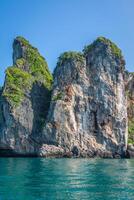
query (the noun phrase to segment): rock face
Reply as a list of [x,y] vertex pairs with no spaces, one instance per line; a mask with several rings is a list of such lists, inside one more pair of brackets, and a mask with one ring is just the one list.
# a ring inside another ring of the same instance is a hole
[[30,45],[28,41],[21,37],[17,37],[14,41],[13,46],[13,66],[8,68],[6,71],[6,77],[3,89],[1,93],[1,98],[0,107],[1,111],[0,124],[0,154],[11,155],[17,154],[26,155],[36,155],[38,150],[40,146],[41,132],[43,124],[44,125],[48,110],[50,98],[50,92],[52,80],[52,76],[49,71],[45,59],[39,54],[38,50]]
[[134,74],[132,73],[128,73],[127,71],[126,78],[126,88],[127,100],[127,104],[128,120],[128,152],[130,157],[134,157]]
[[[6,76],[4,86],[0,90],[0,155],[16,155],[54,157],[93,157],[97,156],[106,158],[121,157],[125,156],[127,145],[128,125],[127,109],[128,107],[129,125],[129,130],[131,120],[133,125],[134,110],[130,108],[133,103],[133,78],[129,77],[126,82],[125,63],[121,53],[117,46],[107,39],[100,37],[90,45],[84,48],[83,53],[71,52],[65,52],[60,56],[56,67],[54,71],[54,81],[52,87],[52,76],[49,71],[45,59],[39,54],[38,50],[30,45],[28,41],[21,37],[17,37],[14,41],[13,48],[13,66],[6,69]],[[127,98],[126,91],[129,91],[129,98]],[[130,130],[129,131],[129,141],[130,139]]]
[[84,54],[72,52],[67,52],[61,55],[57,64],[57,66],[54,72],[54,79],[51,103],[46,125],[43,132],[44,139],[44,143],[55,145],[64,149],[65,153],[69,153],[75,156],[92,157],[96,156],[105,157],[110,157],[123,156],[127,145],[127,104],[125,92],[124,75],[124,61],[120,51],[113,43],[103,37],[97,39],[94,43],[88,46],[84,50]]

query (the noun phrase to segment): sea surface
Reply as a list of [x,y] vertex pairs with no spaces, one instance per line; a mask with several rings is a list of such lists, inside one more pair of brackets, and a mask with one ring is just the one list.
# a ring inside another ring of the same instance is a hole
[[134,200],[134,160],[122,159],[56,159],[33,158],[0,158],[0,200]]

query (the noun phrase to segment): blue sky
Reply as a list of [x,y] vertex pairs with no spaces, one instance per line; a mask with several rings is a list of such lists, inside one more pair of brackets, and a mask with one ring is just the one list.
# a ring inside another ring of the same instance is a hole
[[121,48],[126,61],[126,68],[130,71],[134,71],[134,4],[134,0],[0,0],[0,85],[2,85],[4,80],[4,72],[7,67],[12,65],[12,43],[14,38],[19,35],[23,36],[30,41],[31,44],[38,48],[40,52],[47,60],[50,69],[52,72],[57,62],[57,58],[63,51],[72,50],[81,51],[85,45],[91,43],[97,36],[105,36],[113,41]]

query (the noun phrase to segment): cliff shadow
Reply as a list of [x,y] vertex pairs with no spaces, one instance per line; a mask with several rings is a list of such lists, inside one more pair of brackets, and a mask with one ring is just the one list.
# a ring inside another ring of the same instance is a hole
[[46,88],[43,84],[36,82],[33,86],[31,92],[31,100],[33,112],[33,117],[34,115],[33,121],[33,125],[31,137],[38,142],[39,140],[41,143],[42,134],[42,130],[45,125],[46,119],[47,117],[50,104],[51,95],[51,91]]

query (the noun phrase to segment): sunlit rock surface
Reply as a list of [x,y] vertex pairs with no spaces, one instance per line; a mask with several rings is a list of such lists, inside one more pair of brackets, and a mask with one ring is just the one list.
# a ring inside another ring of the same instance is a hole
[[67,154],[70,152],[75,156],[90,157],[98,156],[103,157],[114,157],[123,156],[125,152],[127,144],[127,104],[125,92],[124,75],[124,67],[125,63],[120,51],[115,45],[105,38],[98,38],[94,43],[84,49],[84,55],[74,52],[67,52],[61,55],[57,64],[54,74],[53,92],[52,93],[51,103],[46,126],[43,131],[44,137],[44,142],[58,146],[63,148]]

